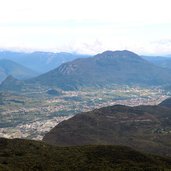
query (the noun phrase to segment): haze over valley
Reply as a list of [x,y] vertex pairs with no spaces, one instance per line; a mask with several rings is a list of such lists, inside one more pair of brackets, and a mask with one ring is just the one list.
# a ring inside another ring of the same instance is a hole
[[134,171],[171,171],[171,19],[170,0],[164,0],[99,0],[74,0],[70,1],[66,0],[6,0],[1,2],[0,9],[0,171]]

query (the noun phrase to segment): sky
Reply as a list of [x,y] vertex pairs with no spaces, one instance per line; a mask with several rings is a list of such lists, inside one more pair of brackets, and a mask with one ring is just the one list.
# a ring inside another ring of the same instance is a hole
[[95,54],[107,50],[130,50],[142,55],[166,55],[171,54],[171,12],[170,8],[171,4],[171,0],[3,0],[0,5],[0,49],[3,50],[28,51],[38,51],[69,52],[89,54]]

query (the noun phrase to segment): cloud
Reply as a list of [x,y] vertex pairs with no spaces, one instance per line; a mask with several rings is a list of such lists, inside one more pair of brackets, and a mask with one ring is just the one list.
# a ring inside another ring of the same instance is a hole
[[170,7],[170,0],[140,0],[99,0],[101,1],[93,0],[71,0],[73,1],[65,0],[9,0],[1,1],[0,12],[0,47],[10,48],[14,47],[28,49],[41,49],[65,51],[69,50],[81,52],[94,53],[108,49],[132,49],[136,51],[143,51],[147,50],[149,52],[154,51],[159,52],[158,48],[163,52],[168,50],[170,46],[169,43],[150,43],[164,39],[168,39],[170,35],[171,25],[170,20],[171,16]]
[[163,39],[156,41],[152,42],[152,45],[150,45],[154,48],[152,48],[154,53],[161,54],[161,55],[165,54],[166,55],[171,54],[171,39]]

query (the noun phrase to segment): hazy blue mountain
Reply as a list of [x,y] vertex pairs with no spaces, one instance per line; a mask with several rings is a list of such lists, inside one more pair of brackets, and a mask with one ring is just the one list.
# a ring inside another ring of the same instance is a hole
[[66,146],[87,145],[91,144],[120,145],[124,145],[129,146],[135,148],[139,150],[160,154],[167,156],[171,156],[171,117],[171,100],[169,99],[157,106],[142,106],[130,107],[126,106],[118,105],[111,106],[93,110],[94,111],[85,112],[78,114],[68,120],[64,121],[59,124],[48,133],[47,133],[43,139],[47,143],[60,146]]
[[59,87],[63,89],[76,89],[80,87],[93,86],[101,86],[113,84],[130,84],[153,85],[157,85],[166,84],[171,82],[171,71],[169,70],[158,67],[143,59],[135,53],[126,50],[124,51],[108,51],[98,54],[91,58],[77,59],[73,61],[63,64],[57,68],[34,79],[31,81],[44,85],[51,86],[55,86]]
[[[73,61],[65,63],[61,65],[57,68],[39,76],[32,79],[27,80],[21,84],[26,85],[36,85],[45,86],[49,88],[59,88],[65,90],[73,90],[78,89],[82,87],[102,87],[109,86],[113,84],[120,84],[148,86],[161,85],[167,85],[171,84],[171,70],[162,68],[155,65],[143,59],[135,53],[125,50],[123,51],[106,51],[100,54],[95,55],[94,57],[88,58],[83,58],[77,59]],[[1,90],[7,88],[3,85],[8,85],[7,80],[6,80],[0,85]]]
[[4,59],[0,59],[0,82],[4,80],[4,79],[10,75],[20,80],[27,79],[37,76],[38,74],[32,70],[28,68],[17,63],[10,60]]
[[12,60],[31,69],[40,73],[44,73],[56,68],[63,63],[70,61],[71,61],[77,58],[81,58],[88,57],[88,55],[82,55],[69,53],[63,52],[59,53],[45,52],[35,52],[31,53],[19,52],[5,51],[1,51],[0,54],[0,59],[7,59]]
[[153,56],[142,56],[142,58],[160,67],[171,69],[171,57],[168,56],[164,57],[166,56],[162,57],[158,56],[157,57]]

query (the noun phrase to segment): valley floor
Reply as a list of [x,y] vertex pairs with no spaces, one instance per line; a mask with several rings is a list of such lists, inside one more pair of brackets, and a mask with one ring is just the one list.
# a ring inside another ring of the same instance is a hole
[[4,92],[0,94],[0,137],[13,138],[21,138],[34,139],[41,140],[42,138],[49,130],[62,121],[67,119],[78,113],[92,110],[92,109],[119,104],[130,106],[145,105],[156,105],[167,98],[169,95],[169,93],[164,91],[158,87],[153,87],[149,88],[136,86],[119,86],[115,85],[108,88],[84,89],[77,91],[64,91],[58,96],[53,96],[47,95],[45,90],[41,90],[40,92],[36,92],[31,94],[25,93],[16,95],[15,93],[6,93]]

